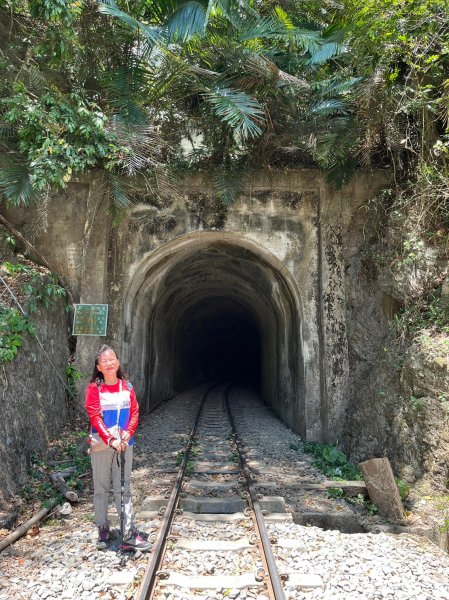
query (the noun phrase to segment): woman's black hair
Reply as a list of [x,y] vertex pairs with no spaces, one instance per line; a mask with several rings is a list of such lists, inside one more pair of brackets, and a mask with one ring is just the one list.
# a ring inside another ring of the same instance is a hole
[[[102,373],[98,369],[98,365],[100,357],[105,351],[109,350],[115,353],[114,349],[106,345],[102,345],[98,350],[95,356],[95,362],[92,376],[90,382],[99,384],[104,381],[104,377]],[[120,366],[117,372],[117,377],[122,380],[126,380],[127,378],[126,374],[122,370]]]

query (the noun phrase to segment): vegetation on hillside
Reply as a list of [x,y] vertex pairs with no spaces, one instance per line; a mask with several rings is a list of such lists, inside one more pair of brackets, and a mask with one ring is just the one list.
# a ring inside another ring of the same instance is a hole
[[407,0],[320,2],[289,0],[263,2],[148,0],[134,2],[53,0],[0,0],[2,35],[0,65],[7,75],[1,84],[0,125],[1,146],[0,186],[8,202],[23,203],[37,197],[49,186],[65,187],[74,174],[95,168],[101,170],[109,184],[115,205],[119,210],[128,203],[126,176],[142,171],[155,192],[173,184],[173,174],[178,168],[215,168],[217,189],[225,200],[231,200],[241,173],[260,165],[320,166],[336,183],[344,183],[358,166],[392,167],[400,184],[414,173],[423,188],[431,177],[438,179],[441,193],[447,199],[449,84],[448,0],[412,2]]

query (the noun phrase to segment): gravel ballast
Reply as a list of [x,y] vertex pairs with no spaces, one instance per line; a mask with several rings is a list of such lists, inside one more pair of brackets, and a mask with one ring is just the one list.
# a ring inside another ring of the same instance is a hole
[[[286,588],[287,599],[378,600],[382,599],[407,600],[449,600],[449,556],[426,538],[406,534],[362,533],[350,534],[287,522],[269,523],[268,528],[278,541],[273,547],[284,572],[320,576],[322,585],[309,589]],[[0,600],[20,599],[35,600],[84,599],[123,600],[134,597],[148,557],[143,555],[121,557],[117,552],[118,538],[102,553],[95,549],[96,530],[92,520],[91,501],[74,506],[70,517],[41,526],[36,535],[23,538],[0,554]],[[295,514],[307,510],[339,513],[355,519],[368,519],[343,500],[328,498],[325,493],[293,490],[291,486],[301,481],[322,483],[326,478],[312,466],[312,458],[301,451],[301,438],[276,419],[271,410],[261,404],[253,391],[243,388],[232,388],[230,395],[231,404],[236,412],[236,425],[247,452],[247,459],[257,481],[276,485],[276,492],[268,485],[266,494],[284,496],[288,511]],[[160,405],[152,414],[142,417],[137,436],[132,480],[135,511],[138,516],[145,498],[162,494],[167,488],[163,482],[174,480],[178,452],[184,447],[194,419],[193,409],[200,401],[201,385]],[[219,539],[231,541],[248,535],[248,524],[244,521],[211,524],[179,518],[175,520],[174,530],[181,538],[193,534],[199,539]],[[166,600],[238,598],[267,599],[263,589],[241,590],[237,589],[190,592],[172,586],[161,590],[158,597]],[[186,552],[175,548],[169,550],[170,560],[179,562],[187,572],[207,575],[211,572],[212,556],[208,551],[198,552],[193,565]],[[223,552],[220,557],[224,573],[245,572],[251,550],[240,553]],[[160,520],[157,516],[146,522],[138,521],[140,529],[149,534],[157,529]],[[111,515],[117,526],[117,519],[111,502]],[[217,477],[217,482],[227,482],[228,476]]]

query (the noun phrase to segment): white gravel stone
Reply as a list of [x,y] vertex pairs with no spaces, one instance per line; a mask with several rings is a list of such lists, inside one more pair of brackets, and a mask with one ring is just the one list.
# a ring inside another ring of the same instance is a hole
[[[269,523],[268,528],[279,539],[295,540],[295,548],[273,547],[282,565],[282,571],[322,577],[322,585],[313,589],[300,589],[286,586],[288,600],[449,600],[449,556],[424,538],[378,534],[345,534],[338,531],[324,531],[316,527],[304,527],[291,523]],[[65,600],[124,600],[134,582],[137,569],[143,570],[149,556],[125,557],[123,566],[115,550],[99,552],[93,547],[96,536],[95,526],[85,518],[86,506],[74,506],[73,518],[58,525],[42,526],[38,538],[19,540],[14,546],[20,554],[5,550],[1,557],[0,600],[50,600],[54,598]],[[325,479],[312,465],[310,456],[292,448],[301,448],[301,439],[274,417],[272,412],[259,404],[253,394],[233,388],[230,403],[239,408],[236,423],[247,449],[252,448],[247,461],[263,469],[262,480],[279,483],[279,490],[266,495],[284,495],[289,511],[307,506],[314,510],[339,507],[345,513],[352,510],[343,502],[310,493],[306,496],[281,487],[303,480],[319,482]],[[174,479],[173,473],[156,472],[162,467],[175,466],[177,452],[183,448],[193,423],[192,406],[198,405],[198,395],[191,391],[181,394],[142,419],[137,437],[132,481],[135,507],[138,514],[143,498],[165,492],[165,488],[151,484],[153,479]],[[195,557],[175,545],[166,554],[185,573],[196,575],[238,574],[251,571],[254,560],[252,549],[236,554],[224,551],[218,556],[211,551],[199,551]],[[210,539],[236,540],[248,536],[251,527],[248,518],[231,523],[203,522],[176,517],[173,529],[177,536]],[[209,590],[193,593],[178,589],[165,589],[156,596],[165,600],[222,600],[229,598],[268,600],[268,596],[259,587],[245,590]],[[161,519],[155,518],[145,523],[139,523],[148,534],[157,529]],[[227,446],[217,442],[216,451]],[[111,501],[111,517],[116,513]]]

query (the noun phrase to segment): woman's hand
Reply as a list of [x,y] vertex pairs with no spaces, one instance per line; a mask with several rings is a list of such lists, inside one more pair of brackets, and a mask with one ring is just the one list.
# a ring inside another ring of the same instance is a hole
[[122,451],[126,450],[127,444],[125,443],[123,443],[119,440],[114,439],[109,442],[109,446],[118,452],[122,452]]
[[128,443],[130,439],[130,434],[126,431],[122,431],[121,434],[121,438],[122,442],[124,442]]

